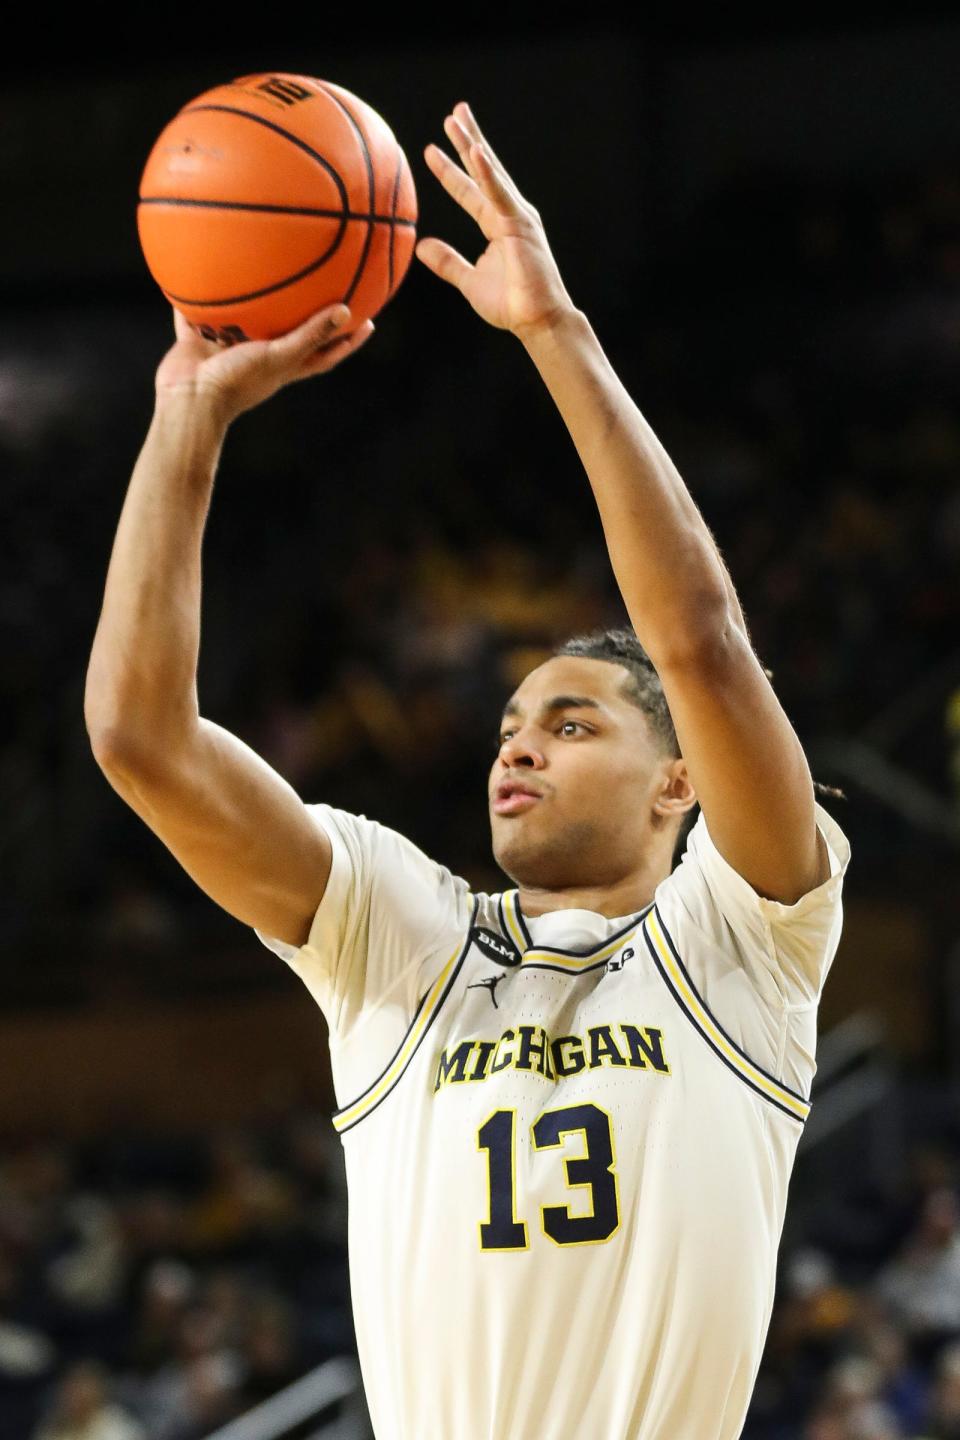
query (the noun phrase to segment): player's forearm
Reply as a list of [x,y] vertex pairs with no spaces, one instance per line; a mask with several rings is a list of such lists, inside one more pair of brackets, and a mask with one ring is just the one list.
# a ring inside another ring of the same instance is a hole
[[584,314],[568,310],[552,325],[522,338],[571,434],[595,495],[615,575],[634,628],[653,659],[669,659],[731,622],[747,631],[734,586],[711,533],[670,457],[614,372]]
[[200,634],[201,544],[225,427],[208,402],[175,393],[160,400],[129,485],[110,560],[103,605],[87,675],[85,717],[94,747],[107,752],[157,754],[187,735],[198,720],[196,677]]

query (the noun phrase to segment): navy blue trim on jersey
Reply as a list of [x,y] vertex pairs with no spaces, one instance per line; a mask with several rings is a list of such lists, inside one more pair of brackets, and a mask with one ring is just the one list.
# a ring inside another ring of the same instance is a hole
[[762,1074],[795,1098],[805,1104],[810,1104],[810,1098],[793,1089],[777,1077],[772,1075],[743,1051],[730,1036],[706,1004],[696,988],[686,968],[670,933],[665,924],[658,906],[654,906],[660,928],[683,975],[685,980],[717,1028],[732,1047]]
[[536,948],[530,934],[524,914],[521,905],[519,888],[516,892],[515,908],[517,919],[527,947],[529,949]]
[[[613,944],[639,926],[642,921],[653,907],[653,902],[636,914],[624,927],[594,944],[582,950],[573,950],[555,946],[533,944],[529,947],[537,953],[554,954],[568,956],[572,958],[586,959],[592,954],[601,949]],[[532,966],[537,962],[523,962]],[[607,963],[605,959],[602,963]]]
[[[773,1105],[792,1120],[802,1125],[803,1121],[796,1114],[752,1082],[748,1076],[734,1066],[713,1041],[690,1011],[677,991],[659,956],[647,929],[643,926],[644,939],[658,972],[684,1015],[725,1066],[763,1100]],[[775,1085],[805,1105],[811,1103],[808,1099],[765,1070],[733,1040],[706,1004],[690,977],[658,907],[654,905],[657,921],[688,986],[705,1012],[729,1045],[745,1062]]]

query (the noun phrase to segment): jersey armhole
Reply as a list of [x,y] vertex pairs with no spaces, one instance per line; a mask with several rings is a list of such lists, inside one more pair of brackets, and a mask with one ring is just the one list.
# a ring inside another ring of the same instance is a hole
[[352,1129],[381,1105],[395,1089],[450,995],[470,947],[477,904],[472,898],[471,911],[466,930],[432,984],[421,998],[409,1027],[393,1055],[380,1073],[355,1100],[341,1107],[333,1114],[333,1125],[341,1136]]
[[658,905],[654,904],[641,926],[645,942],[656,969],[671,995],[690,1023],[723,1064],[761,1098],[803,1126],[810,1109],[810,1101],[756,1064],[727,1033],[706,1005],[696,988],[684,964],[677,947],[664,922]]

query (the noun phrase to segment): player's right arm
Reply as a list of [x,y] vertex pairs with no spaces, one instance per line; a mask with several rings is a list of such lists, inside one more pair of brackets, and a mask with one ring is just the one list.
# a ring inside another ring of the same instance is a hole
[[304,943],[332,866],[330,841],[290,786],[241,740],[200,715],[197,690],[201,593],[201,545],[219,456],[230,422],[289,383],[331,369],[366,340],[374,327],[368,322],[338,340],[349,316],[340,305],[319,313],[290,335],[268,342],[248,342],[224,351],[202,340],[177,316],[177,342],[159,366],[155,415],[128,488],[109,565],[103,605],[87,673],[85,718],[94,754],[111,785],[159,837],[203,890],[237,919],[295,946]]

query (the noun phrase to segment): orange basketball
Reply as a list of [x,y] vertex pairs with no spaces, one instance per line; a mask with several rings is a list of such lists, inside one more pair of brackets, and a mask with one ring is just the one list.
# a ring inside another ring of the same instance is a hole
[[209,337],[228,341],[274,337],[292,329],[321,307],[340,301],[349,304],[355,325],[377,313],[394,294],[408,268],[415,244],[416,194],[408,162],[388,125],[370,106],[346,90],[325,81],[297,75],[265,74],[244,77],[206,92],[185,106],[161,133],[148,158],[142,178],[138,215],[139,237],[150,272],[174,306]]

